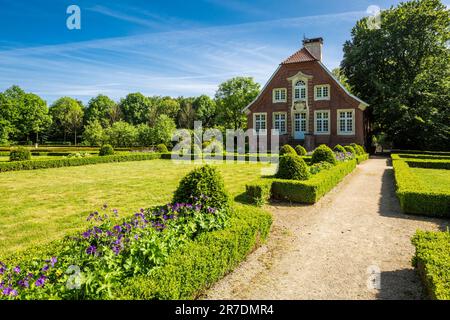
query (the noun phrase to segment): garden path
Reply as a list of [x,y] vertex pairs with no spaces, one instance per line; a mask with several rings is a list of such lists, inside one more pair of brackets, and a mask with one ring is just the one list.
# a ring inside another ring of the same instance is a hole
[[[360,165],[335,188],[313,206],[295,206],[273,203],[269,208],[275,218],[270,236],[266,244],[255,251],[236,269],[213,286],[202,298],[207,299],[420,299],[425,297],[420,280],[410,263],[414,252],[410,239],[417,229],[434,230],[447,228],[448,221],[443,220],[402,214],[395,193],[393,171],[387,158],[372,158]],[[374,286],[367,286],[370,278],[379,279]],[[375,275],[379,269],[379,277]]]

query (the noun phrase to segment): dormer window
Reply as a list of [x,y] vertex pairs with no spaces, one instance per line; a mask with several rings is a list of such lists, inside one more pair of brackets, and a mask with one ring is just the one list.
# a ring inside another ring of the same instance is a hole
[[314,87],[315,91],[315,100],[329,100],[330,98],[330,85],[317,85]]
[[301,80],[300,80],[296,82],[294,88],[294,101],[306,101],[306,85],[305,81]]

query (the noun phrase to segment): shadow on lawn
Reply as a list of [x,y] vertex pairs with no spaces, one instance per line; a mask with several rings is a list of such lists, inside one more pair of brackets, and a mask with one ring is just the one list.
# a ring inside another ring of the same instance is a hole
[[402,213],[399,201],[396,195],[396,190],[394,172],[392,166],[392,162],[390,158],[386,159],[387,167],[384,172],[382,176],[382,180],[381,195],[379,203],[379,211],[380,215],[392,218],[398,218],[402,219],[423,221],[436,223],[440,230],[445,231],[450,225],[450,220],[442,218],[435,218],[431,217],[407,214]]
[[427,299],[425,291],[421,283],[420,277],[414,269],[399,269],[401,270],[389,271],[385,271],[381,272],[381,284],[380,289],[377,294],[377,299],[390,300],[412,300]]

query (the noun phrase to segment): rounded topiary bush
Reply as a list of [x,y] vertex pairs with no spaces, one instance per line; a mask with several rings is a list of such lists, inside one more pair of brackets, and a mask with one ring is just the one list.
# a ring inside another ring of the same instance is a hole
[[336,152],[345,153],[346,151],[344,147],[339,144],[338,144],[332,149]]
[[353,154],[354,155],[356,155],[356,151],[355,150],[352,146],[348,145],[346,146],[344,146],[344,147],[347,153],[348,152],[349,152]]
[[18,147],[20,148],[15,149],[10,152],[9,160],[12,161],[23,161],[30,160],[31,158],[31,154],[30,150],[23,147]]
[[158,144],[156,147],[156,151],[159,153],[167,153],[169,152],[167,147],[165,146],[167,145],[160,143],[162,144]]
[[102,146],[99,151],[99,156],[104,156],[113,155],[114,153],[114,149],[110,144],[106,144]]
[[297,155],[297,153],[293,147],[287,144],[285,145],[283,145],[280,149],[279,155],[281,156],[283,155],[290,154]]
[[278,169],[276,174],[276,178],[282,179],[297,180],[307,180],[310,176],[308,167],[305,161],[299,156],[295,154],[287,154],[280,157],[279,162]]
[[360,146],[355,143],[351,143],[350,146],[353,147],[354,151],[355,149],[356,155],[362,155],[364,152],[365,151],[360,149],[362,149],[361,146]]
[[327,146],[323,144],[322,144],[313,151],[311,161],[312,164],[322,162],[327,162],[332,164],[336,164],[337,161],[334,152]]
[[306,149],[301,145],[297,145],[295,148],[296,153],[300,156],[305,156],[307,153]]
[[190,172],[181,180],[177,189],[174,194],[173,201],[175,203],[186,203],[195,204],[200,202],[203,205],[218,209],[227,210],[230,208],[230,198],[224,187],[224,182],[222,177],[217,169],[209,165],[206,165],[195,169]]

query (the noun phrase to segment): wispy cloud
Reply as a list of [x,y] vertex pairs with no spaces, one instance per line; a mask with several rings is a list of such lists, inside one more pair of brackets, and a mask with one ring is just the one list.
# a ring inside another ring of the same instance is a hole
[[[225,26],[199,28],[177,31],[165,31],[133,36],[104,39],[57,45],[53,45],[5,50],[0,50],[0,91],[14,84],[22,85],[26,90],[35,92],[52,101],[63,95],[70,95],[86,101],[91,97],[100,93],[107,94],[116,100],[130,92],[140,91],[147,95],[159,95],[184,96],[204,94],[213,95],[219,83],[233,76],[253,76],[257,82],[265,82],[281,60],[285,58],[300,46],[300,40],[303,33],[319,32],[326,37],[325,33],[334,31],[336,25],[347,24],[349,28],[365,12],[348,12],[350,13],[270,20]],[[325,63],[331,62],[333,68],[339,59],[341,52],[329,51],[325,48]],[[280,39],[279,33],[287,34],[286,38]]]

